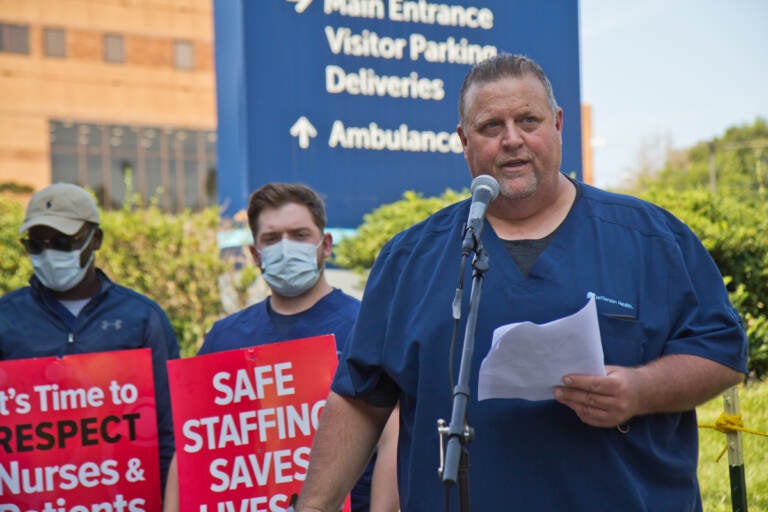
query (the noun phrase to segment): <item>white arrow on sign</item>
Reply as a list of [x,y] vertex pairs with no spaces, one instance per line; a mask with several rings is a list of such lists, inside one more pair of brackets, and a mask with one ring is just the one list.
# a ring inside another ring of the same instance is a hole
[[287,1],[292,3],[296,3],[295,10],[298,13],[303,13],[309,6],[312,2],[314,0],[287,0]]
[[303,149],[309,148],[310,137],[314,138],[317,134],[316,129],[306,117],[302,116],[290,127],[290,134],[295,137],[299,137],[299,146]]

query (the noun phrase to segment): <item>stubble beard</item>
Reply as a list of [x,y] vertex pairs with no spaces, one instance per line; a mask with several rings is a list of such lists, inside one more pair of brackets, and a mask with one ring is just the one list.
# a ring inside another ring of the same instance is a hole
[[539,184],[538,177],[534,174],[533,174],[512,179],[503,179],[499,180],[500,190],[499,192],[502,197],[509,200],[518,200],[530,198],[536,193]]

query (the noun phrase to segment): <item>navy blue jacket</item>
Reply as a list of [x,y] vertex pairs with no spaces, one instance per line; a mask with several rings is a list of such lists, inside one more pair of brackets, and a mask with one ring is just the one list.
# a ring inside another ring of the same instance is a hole
[[169,464],[174,452],[173,429],[166,361],[179,357],[179,349],[174,331],[164,311],[152,300],[132,290],[114,283],[101,271],[97,270],[101,288],[76,317],[52,296],[33,274],[29,286],[8,293],[0,298],[0,360],[7,360],[68,355],[142,348],[151,348],[156,399],[161,473],[164,485]]

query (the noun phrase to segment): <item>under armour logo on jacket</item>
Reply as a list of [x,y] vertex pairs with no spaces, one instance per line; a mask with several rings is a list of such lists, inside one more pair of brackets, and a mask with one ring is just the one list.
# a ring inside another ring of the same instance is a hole
[[101,326],[102,330],[107,330],[111,328],[112,328],[116,330],[120,330],[123,324],[123,321],[118,319],[113,321],[103,320],[101,322]]

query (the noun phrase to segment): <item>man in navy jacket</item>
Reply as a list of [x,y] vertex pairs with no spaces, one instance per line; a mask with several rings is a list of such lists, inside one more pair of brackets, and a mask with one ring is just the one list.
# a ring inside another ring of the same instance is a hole
[[20,231],[22,241],[33,264],[34,274],[30,279],[30,285],[6,294],[0,300],[0,360],[55,356],[144,348],[151,348],[155,388],[161,475],[163,486],[174,450],[172,421],[166,364],[166,360],[179,357],[179,350],[175,334],[165,313],[154,301],[136,292],[112,282],[95,264],[95,252],[100,248],[103,238],[99,210],[92,196],[80,186],[66,183],[58,183],[37,191],[31,198]]

